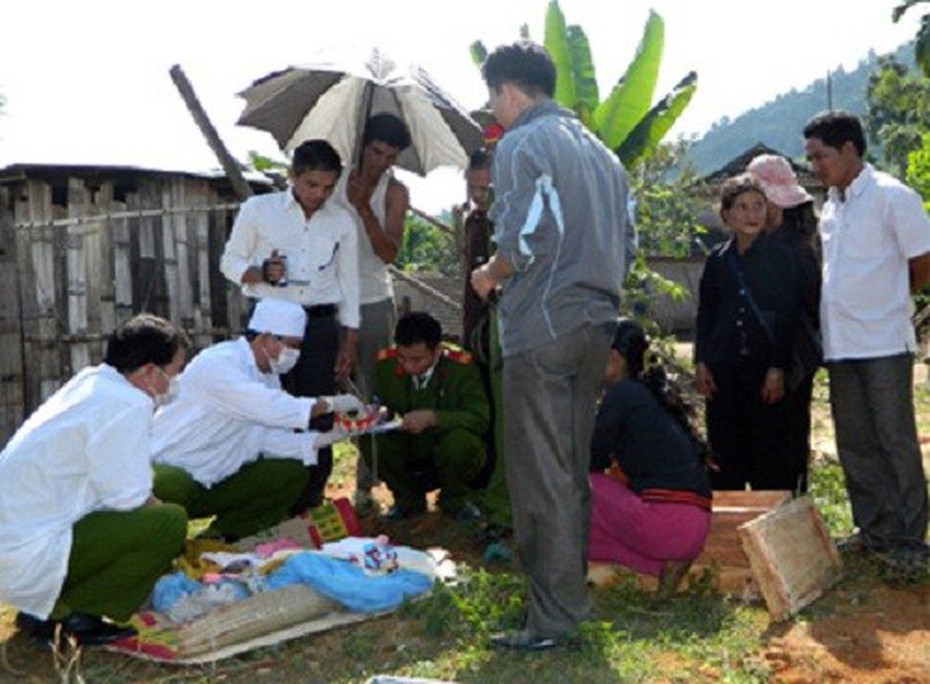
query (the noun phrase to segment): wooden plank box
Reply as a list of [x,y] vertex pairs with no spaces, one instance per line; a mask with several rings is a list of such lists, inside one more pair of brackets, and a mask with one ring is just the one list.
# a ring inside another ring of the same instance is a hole
[[772,618],[776,621],[785,620],[821,596],[841,575],[841,564],[838,552],[821,517],[809,498],[805,496],[791,501],[740,526],[739,533],[745,553],[749,560],[753,574]]
[[694,561],[697,566],[709,565],[715,562],[725,568],[742,568],[748,571],[750,567],[749,560],[744,552],[738,529],[742,525],[790,501],[792,492],[777,490],[770,491],[714,491],[712,509],[713,513],[710,531],[701,555]]

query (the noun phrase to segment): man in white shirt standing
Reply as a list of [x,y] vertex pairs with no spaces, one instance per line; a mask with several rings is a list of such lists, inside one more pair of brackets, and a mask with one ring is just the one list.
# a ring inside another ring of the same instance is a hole
[[831,406],[839,455],[859,535],[850,542],[883,560],[890,579],[916,579],[926,574],[928,548],[925,541],[928,519],[927,483],[917,438],[913,402],[913,353],[917,350],[910,297],[930,281],[930,223],[918,193],[862,161],[866,145],[860,120],[847,112],[826,112],[811,119],[804,128],[806,156],[829,193],[819,221],[824,249],[821,318],[825,361],[830,375]]
[[337,432],[319,432],[308,429],[311,419],[333,412],[363,409],[362,403],[354,396],[294,397],[281,388],[280,375],[289,371],[298,361],[306,320],[305,310],[297,304],[283,300],[263,299],[256,304],[244,338],[219,343],[200,352],[180,376],[178,397],[156,414],[151,448],[155,467],[155,493],[160,499],[183,505],[191,517],[215,516],[208,533],[233,541],[267,528],[285,519],[308,482],[307,466],[316,465],[319,451],[343,436]]
[[40,639],[51,639],[59,622],[64,636],[72,636],[82,645],[100,644],[133,634],[133,630],[104,620],[126,621],[146,598],[160,575],[169,570],[173,559],[184,547],[187,518],[182,508],[153,499],[149,442],[154,407],[169,398],[171,382],[184,362],[186,339],[167,321],[145,313],[126,322],[109,337],[103,364],[82,369],[32,414],[0,453],[0,600],[20,610],[15,624]]
[[[284,191],[253,197],[241,206],[221,261],[221,270],[228,279],[242,286],[244,294],[251,297],[284,299],[302,305],[308,316],[299,363],[282,380],[283,386],[294,396],[311,397],[335,394],[337,378],[348,376],[356,362],[358,329],[360,325],[358,239],[353,219],[345,209],[329,201],[342,171],[341,158],[328,142],[310,139],[294,150],[290,174],[291,187]],[[332,467],[331,449],[323,449],[316,466],[311,466],[309,483],[295,505],[295,511],[319,505]],[[312,425],[314,429],[329,430],[333,424],[330,416],[322,416]]]

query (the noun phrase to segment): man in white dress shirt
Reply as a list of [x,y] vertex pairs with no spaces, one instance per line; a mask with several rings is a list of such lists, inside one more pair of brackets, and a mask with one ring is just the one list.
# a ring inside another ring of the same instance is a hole
[[84,645],[99,644],[134,633],[101,618],[125,621],[143,603],[160,575],[170,569],[173,558],[183,550],[187,518],[181,507],[157,502],[152,496],[152,475],[148,449],[154,407],[168,399],[172,379],[184,362],[186,340],[168,321],[143,313],[124,324],[110,336],[103,364],[82,369],[30,416],[0,453],[0,600],[19,610],[16,625],[39,639],[51,639],[59,622],[63,633]]
[[829,193],[819,219],[823,248],[821,315],[824,355],[830,378],[830,396],[838,451],[858,533],[851,545],[878,555],[892,579],[911,580],[926,576],[928,549],[925,541],[928,519],[927,485],[916,431],[913,401],[913,354],[917,349],[910,296],[930,282],[930,224],[920,196],[894,178],[864,163],[865,139],[859,119],[845,112],[828,112],[814,117],[804,128],[806,156]]
[[[241,286],[246,296],[262,299],[269,297],[291,301],[304,307],[307,317],[300,360],[293,370],[282,378],[282,385],[294,396],[309,397],[335,394],[338,378],[347,377],[355,363],[358,332],[360,321],[358,236],[352,217],[334,201],[328,201],[342,172],[342,162],[337,152],[325,140],[309,140],[295,149],[289,175],[291,187],[284,191],[253,197],[241,206],[221,260],[221,270],[228,279]],[[332,466],[331,449],[323,449],[316,465],[309,470],[310,479],[294,510],[320,505]],[[330,416],[322,416],[313,423],[313,429],[329,430],[333,424]]]
[[317,463],[319,449],[330,445],[343,435],[337,432],[323,433],[308,429],[311,419],[334,411],[360,410],[363,403],[350,395],[318,397],[295,397],[283,390],[278,376],[289,371],[298,360],[307,317],[303,308],[296,303],[275,299],[262,299],[255,307],[245,337],[216,344],[198,353],[178,379],[178,397],[155,415],[152,453],[155,464],[155,494],[161,499],[183,505],[192,518],[215,515],[209,534],[232,540],[247,536],[284,520],[308,481],[307,467]]

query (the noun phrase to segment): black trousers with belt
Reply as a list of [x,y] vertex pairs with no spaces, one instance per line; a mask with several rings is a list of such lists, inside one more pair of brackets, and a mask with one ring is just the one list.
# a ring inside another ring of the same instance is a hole
[[[292,370],[281,378],[283,387],[292,395],[314,397],[335,395],[336,389],[335,367],[340,345],[340,327],[337,317],[337,307],[333,303],[314,306],[304,307],[307,314],[307,323],[298,363]],[[308,484],[294,506],[293,513],[299,513],[307,508],[320,505],[323,501],[325,487],[333,466],[332,448],[325,448],[318,451],[318,465],[308,467],[310,476]],[[329,414],[311,420],[310,428],[319,431],[330,431],[333,426],[333,414]]]

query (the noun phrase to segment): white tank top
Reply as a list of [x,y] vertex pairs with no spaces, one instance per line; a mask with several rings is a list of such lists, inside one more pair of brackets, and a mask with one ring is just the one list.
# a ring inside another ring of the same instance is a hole
[[[358,247],[360,290],[360,304],[370,304],[394,298],[393,282],[386,263],[375,254],[362,220],[355,208],[349,201],[347,195],[347,187],[352,168],[347,167],[342,172],[333,193],[333,199],[339,204],[347,209],[355,221],[358,235]],[[383,228],[386,224],[386,191],[392,175],[389,169],[383,174],[375,188],[370,203],[371,208]]]

